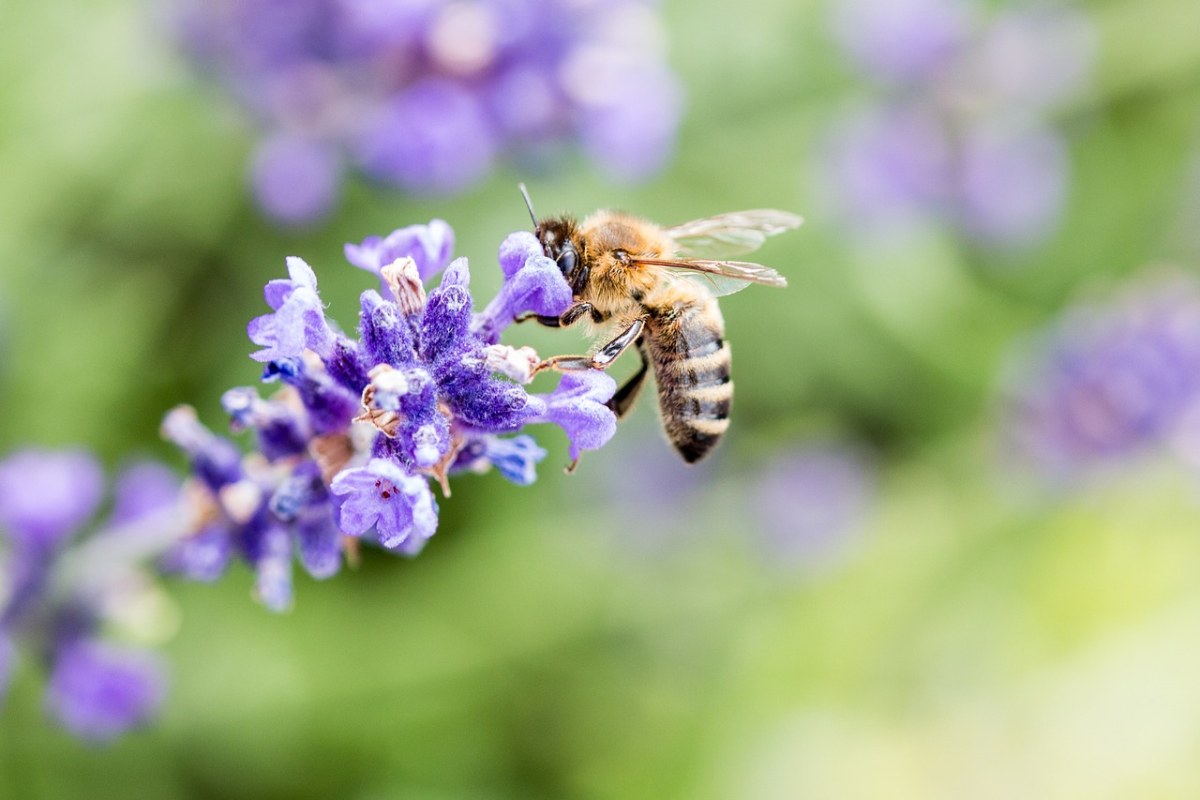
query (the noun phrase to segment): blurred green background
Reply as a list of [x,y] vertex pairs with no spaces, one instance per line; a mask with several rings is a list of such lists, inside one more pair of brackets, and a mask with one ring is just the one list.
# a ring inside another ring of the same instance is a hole
[[[566,446],[552,429],[538,434],[551,451],[535,486],[519,490],[495,475],[457,479],[435,540],[412,562],[369,553],[360,569],[321,584],[299,576],[295,611],[275,617],[251,601],[244,568],[211,587],[171,582],[183,624],[168,648],[175,678],[163,721],[103,749],[86,748],[43,719],[40,676],[23,669],[0,719],[0,798],[448,798],[1198,798],[1200,790],[1200,499],[1193,476],[1149,458],[1065,495],[1043,496],[1007,466],[995,442],[997,375],[1011,342],[1044,324],[1075,295],[1108,286],[1151,262],[1197,263],[1200,126],[1200,6],[1193,0],[1110,0],[1088,4],[1100,41],[1091,87],[1058,120],[1070,135],[1073,178],[1063,222],[1047,244],[1014,257],[981,251],[937,232],[866,248],[830,223],[814,173],[814,144],[828,118],[863,87],[828,38],[828,6],[810,0],[668,1],[664,9],[673,62],[689,93],[677,158],[665,174],[640,187],[610,185],[581,161],[547,176],[505,169],[458,199],[408,199],[352,181],[336,216],[312,231],[280,231],[261,220],[244,189],[245,161],[254,135],[212,88],[200,88],[158,33],[155,7],[127,0],[0,4],[0,447],[87,445],[114,464],[140,453],[183,463],[156,435],[163,411],[186,401],[219,430],[221,391],[258,380],[243,324],[263,310],[261,288],[294,253],[315,266],[332,318],[351,325],[366,275],[344,264],[341,244],[439,216],[453,224],[482,298],[500,283],[494,252],[505,235],[528,224],[514,185],[525,179],[542,214],[620,206],[668,223],[750,206],[792,209],[810,218],[803,230],[772,241],[759,255],[789,277],[787,291],[750,290],[722,302],[737,361],[734,424],[717,458],[685,476],[657,432],[653,404],[644,402],[611,445],[565,476]],[[784,558],[760,514],[760,489],[778,459],[814,447],[850,450],[869,473],[842,538]],[[567,353],[587,344],[571,334],[516,329],[507,341]]]

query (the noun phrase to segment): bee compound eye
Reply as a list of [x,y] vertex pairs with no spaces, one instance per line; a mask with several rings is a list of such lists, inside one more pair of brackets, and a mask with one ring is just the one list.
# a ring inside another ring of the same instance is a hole
[[573,247],[567,247],[557,256],[556,263],[563,276],[568,276],[576,269],[578,255]]

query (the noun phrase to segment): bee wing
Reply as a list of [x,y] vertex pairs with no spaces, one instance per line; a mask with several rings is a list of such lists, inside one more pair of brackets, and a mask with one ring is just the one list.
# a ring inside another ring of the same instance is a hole
[[799,227],[803,221],[800,216],[774,209],[758,209],[745,211],[733,212],[696,220],[665,229],[665,233],[675,242],[678,255],[686,257],[701,257],[722,258],[750,253],[760,248],[768,237]]
[[786,279],[775,270],[756,263],[733,261],[723,261],[692,259],[636,259],[633,263],[661,267],[670,274],[680,278],[697,282],[715,296],[722,296],[734,293],[752,284],[780,287],[787,287]]

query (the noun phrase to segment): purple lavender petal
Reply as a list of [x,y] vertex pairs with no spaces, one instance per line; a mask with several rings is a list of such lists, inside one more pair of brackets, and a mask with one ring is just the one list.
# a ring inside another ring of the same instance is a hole
[[842,0],[834,5],[833,30],[835,39],[862,70],[872,77],[889,82],[920,81],[945,66],[967,43],[974,24],[975,3],[970,0]]
[[341,498],[339,525],[343,534],[361,536],[374,528],[381,546],[391,549],[404,547],[406,552],[412,552],[409,548],[418,547],[435,532],[437,524],[437,504],[424,478],[407,474],[395,464],[376,457],[365,467],[344,470],[335,477],[331,485],[331,492]]
[[394,231],[385,238],[369,237],[358,245],[347,243],[344,247],[345,258],[353,265],[379,276],[383,268],[402,258],[413,258],[422,281],[428,281],[447,266],[453,252],[455,241],[453,229],[443,220],[433,219],[426,225],[412,225]]
[[104,486],[103,472],[94,458],[83,452],[55,452],[39,450],[26,450],[15,454],[0,462],[0,528],[16,541],[38,549],[50,549],[71,534],[95,512],[102,497]]
[[328,143],[290,134],[276,134],[259,144],[251,169],[254,192],[259,205],[267,215],[279,222],[291,225],[310,224],[326,216],[337,205],[342,167],[336,149]]
[[515,274],[525,266],[528,258],[545,255],[544,249],[534,234],[528,231],[518,231],[507,236],[503,241],[499,249],[498,258],[505,280],[511,279]]
[[418,366],[404,370],[385,371],[375,378],[374,407],[396,412],[402,417],[395,434],[398,454],[406,465],[429,469],[439,463],[450,449],[450,423],[439,408],[438,386],[428,371]]
[[[574,300],[572,290],[554,261],[539,252],[527,258],[522,267],[508,276],[497,295],[472,322],[472,327],[486,344],[494,344],[498,342],[503,331],[521,314],[530,313],[547,316],[558,316],[568,309]],[[502,247],[501,255],[502,261],[507,254]]]
[[1183,277],[1134,286],[1114,302],[1069,309],[1061,321],[1029,344],[1007,375],[1008,400],[1004,423],[1008,453],[1021,463],[1034,463],[1050,476],[1070,477],[1098,465],[1115,462],[1153,444],[1172,440],[1196,411],[1200,378],[1200,292],[1193,279]]
[[1085,85],[1095,61],[1097,46],[1097,32],[1085,12],[1067,7],[1034,7],[1002,10],[983,33],[979,42],[971,48],[964,66],[954,77],[959,92],[971,97],[973,101],[999,110],[1022,109],[1027,112],[1044,112],[1062,104],[1078,94]]
[[355,153],[360,166],[368,174],[410,190],[445,193],[460,191],[480,179],[491,167],[497,146],[496,133],[479,100],[464,87],[443,78],[432,77],[421,80],[397,95],[365,124],[356,144]]
[[181,481],[173,471],[158,463],[146,461],[134,464],[126,468],[118,478],[115,487],[115,493],[111,524],[122,525],[132,523],[159,512],[167,510],[180,502]]
[[481,339],[471,333],[471,296],[468,290],[469,273],[465,259],[458,259],[446,270],[441,286],[430,293],[421,329],[421,357],[433,366],[433,376],[439,388],[439,394],[456,417],[472,427],[491,432],[513,431],[520,427],[528,398],[522,387],[492,377]]
[[47,709],[69,732],[86,739],[103,742],[146,722],[158,712],[166,692],[166,675],[162,664],[154,655],[146,651],[118,647],[94,640],[79,640],[62,647],[58,652],[48,687]]
[[518,63],[497,75],[488,88],[488,111],[504,134],[532,141],[551,139],[562,129],[570,107],[558,84],[557,77],[548,65],[537,63]]
[[315,277],[311,269],[301,258],[289,257],[287,261],[291,281],[271,281],[264,292],[269,304],[275,309],[273,313],[254,318],[247,326],[247,333],[252,342],[264,348],[251,354],[252,358],[261,362],[300,357],[307,348],[322,356],[329,354],[336,338],[324,316],[324,307],[317,293]]
[[268,508],[280,521],[289,522],[298,519],[303,512],[311,507],[322,507],[327,498],[327,494],[318,465],[310,460],[304,460],[295,467],[290,475],[281,481],[268,501]]
[[610,174],[631,178],[657,168],[670,153],[680,111],[678,83],[668,69],[654,2],[573,3],[419,0],[245,0],[217,3],[185,0],[181,38],[199,66],[214,75],[271,134],[260,150],[252,175],[263,206],[283,221],[302,222],[321,216],[338,197],[339,152],[344,151],[369,176],[415,191],[456,192],[482,178],[502,149],[521,155],[556,155],[575,137]]
[[595,450],[607,443],[616,432],[616,416],[605,404],[615,395],[616,387],[615,381],[605,373],[597,370],[564,372],[557,388],[548,395],[531,395],[528,410],[527,423],[550,423],[562,427],[570,442],[570,458],[577,459],[583,450]]
[[339,385],[359,396],[369,382],[368,367],[362,363],[358,345],[344,336],[338,336],[329,355],[322,359],[328,373]]

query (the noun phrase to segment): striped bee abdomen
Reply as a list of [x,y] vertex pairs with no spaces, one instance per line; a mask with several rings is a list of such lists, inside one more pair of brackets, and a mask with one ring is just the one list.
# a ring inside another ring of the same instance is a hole
[[714,300],[705,297],[706,302],[683,305],[656,319],[648,343],[648,354],[654,367],[664,428],[673,445],[688,463],[698,462],[715,446],[727,428],[732,398],[733,385],[730,379],[731,350],[723,337],[723,322]]

